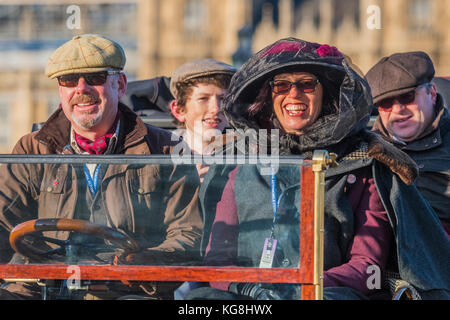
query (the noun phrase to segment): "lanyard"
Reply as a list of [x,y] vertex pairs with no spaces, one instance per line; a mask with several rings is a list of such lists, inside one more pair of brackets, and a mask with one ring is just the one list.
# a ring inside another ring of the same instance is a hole
[[273,172],[273,168],[271,168],[271,195],[272,205],[274,217],[272,225],[271,233],[270,238],[273,238],[275,223],[276,223],[276,219],[278,206],[277,196],[276,187],[276,176]]
[[94,172],[94,176],[92,178],[91,176],[88,169],[86,165],[84,165],[84,172],[87,184],[92,195],[95,196],[98,186],[98,176],[100,168],[100,164],[98,164]]
[[265,241],[260,261],[259,268],[270,268],[272,267],[276,249],[277,245],[277,239],[275,239],[274,234],[275,225],[278,205],[277,204],[276,181],[276,176],[273,171],[273,168],[271,168],[271,197],[274,217],[271,230],[270,237],[265,239]]
[[277,201],[276,182],[276,176],[273,172],[273,170],[271,167],[271,195],[272,205],[274,217],[274,223],[276,218],[277,212]]

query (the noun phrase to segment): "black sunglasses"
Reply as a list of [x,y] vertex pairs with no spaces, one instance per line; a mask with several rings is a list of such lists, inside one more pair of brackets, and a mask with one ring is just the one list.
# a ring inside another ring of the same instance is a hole
[[107,70],[109,71],[104,71],[92,73],[84,73],[70,74],[64,75],[57,77],[59,85],[66,87],[77,87],[78,83],[80,77],[83,77],[88,85],[94,86],[103,85],[106,81],[108,75],[117,74],[121,72],[117,70],[111,71],[113,70]]
[[396,100],[400,104],[405,105],[410,104],[415,100],[416,90],[412,90],[412,91],[406,93],[395,97],[384,99],[379,102],[378,101],[377,107],[383,111],[387,112],[391,111]]
[[297,90],[298,90],[304,93],[310,93],[314,92],[316,88],[319,81],[318,79],[313,79],[309,80],[300,80],[296,82],[291,82],[287,80],[278,80],[270,81],[270,85],[274,94],[282,94],[287,93],[291,90],[292,86],[296,86]]

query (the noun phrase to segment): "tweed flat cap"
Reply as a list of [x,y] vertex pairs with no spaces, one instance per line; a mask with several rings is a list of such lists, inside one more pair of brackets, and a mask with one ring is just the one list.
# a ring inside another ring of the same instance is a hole
[[371,87],[372,95],[375,104],[384,99],[394,97],[410,91],[418,86],[429,82],[433,79],[435,72],[432,60],[425,52],[418,51],[414,52],[397,53],[383,58],[368,71],[366,75],[366,79]]
[[126,59],[123,48],[117,43],[100,35],[92,34],[85,34],[83,35],[78,35],[58,48],[48,60],[45,70],[45,74],[50,78],[54,78],[62,75],[74,73],[88,73],[102,71],[109,69],[123,69]]
[[178,98],[176,84],[181,82],[196,78],[203,77],[211,76],[221,74],[233,76],[232,75],[236,72],[236,68],[232,67],[232,66],[222,62],[212,59],[200,59],[196,60],[190,61],[178,67],[173,73],[171,78],[170,89],[172,95],[176,98]]

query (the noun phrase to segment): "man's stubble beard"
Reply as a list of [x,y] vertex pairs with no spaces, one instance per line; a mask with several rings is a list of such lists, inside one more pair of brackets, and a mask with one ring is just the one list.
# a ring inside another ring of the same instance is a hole
[[99,110],[94,118],[89,117],[89,118],[83,118],[84,115],[88,115],[91,113],[84,113],[81,117],[81,119],[76,116],[75,117],[72,113],[72,118],[76,125],[82,128],[87,130],[91,129],[101,121],[103,114],[102,110]]
[[[78,115],[75,115],[75,111],[73,108],[71,116],[75,124],[81,128],[88,130],[91,129],[101,121],[103,114],[103,110],[98,107],[97,115],[93,118],[89,117],[85,117],[95,112],[88,111],[82,112]],[[101,101],[98,97],[92,94],[80,94],[82,95],[75,96],[70,102],[71,107],[74,108],[74,105],[81,103],[90,103],[100,105]]]

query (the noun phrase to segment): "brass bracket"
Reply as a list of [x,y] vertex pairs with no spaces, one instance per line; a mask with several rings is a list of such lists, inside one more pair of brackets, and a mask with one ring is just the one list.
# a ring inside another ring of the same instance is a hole
[[315,180],[314,187],[315,191],[314,198],[314,276],[315,296],[315,300],[323,300],[323,279],[324,257],[324,220],[325,188],[325,171],[330,167],[338,167],[336,160],[337,155],[333,153],[329,153],[325,150],[316,150],[313,154],[313,161],[312,170],[314,173]]

